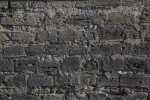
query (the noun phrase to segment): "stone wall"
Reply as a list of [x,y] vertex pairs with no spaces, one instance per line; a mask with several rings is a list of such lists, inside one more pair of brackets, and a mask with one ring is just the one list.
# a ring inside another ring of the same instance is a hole
[[50,1],[42,0],[1,0],[0,3],[0,100],[150,100],[149,92],[150,82],[150,26],[150,0],[79,0],[81,1],[73,0],[48,0]]

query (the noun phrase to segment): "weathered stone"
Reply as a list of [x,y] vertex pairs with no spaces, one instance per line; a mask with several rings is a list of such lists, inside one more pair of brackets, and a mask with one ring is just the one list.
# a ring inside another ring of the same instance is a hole
[[133,16],[129,15],[131,16],[124,15],[119,13],[112,13],[108,15],[107,24],[133,24],[134,22]]
[[1,86],[3,81],[4,83],[5,77],[4,75],[0,75],[0,84]]
[[102,65],[103,71],[115,72],[118,71],[123,71],[125,66],[125,61],[120,59],[112,60],[111,59],[107,60],[106,59],[102,61]]
[[131,75],[127,75],[129,74],[125,75],[121,75],[120,78],[120,86],[134,87],[137,86],[139,87],[140,85],[142,87],[149,86],[150,81],[149,80],[150,77],[146,76],[144,76],[143,74]]
[[60,63],[58,62],[39,62],[39,71],[41,72],[48,73],[46,74],[50,73],[49,74],[54,72],[58,72],[57,71],[60,66]]
[[63,76],[59,77],[54,77],[55,85],[58,86],[69,86],[70,84],[70,78],[68,77]]
[[87,72],[91,72],[95,73],[99,71],[99,69],[98,62],[96,60],[92,59],[91,60],[87,60],[84,65],[83,68],[83,70]]
[[130,31],[126,32],[126,38],[135,39],[139,39],[141,35],[140,32],[134,31]]
[[79,57],[68,57],[64,59],[62,63],[62,70],[67,71],[76,71],[80,69],[80,61]]
[[150,64],[148,59],[138,59],[130,58],[132,59],[127,59],[126,61],[126,65],[125,70],[127,71],[131,71],[136,73],[139,72],[144,73],[142,72],[147,73],[149,73],[150,71],[149,66]]
[[79,1],[77,1],[76,6],[78,8],[84,8],[82,9],[87,8],[92,8],[96,7],[96,0],[92,0],[88,1],[88,0],[87,1],[83,0]]
[[124,39],[125,36],[124,31],[122,28],[118,27],[107,27],[104,29],[102,28],[99,32],[98,37],[102,40],[111,40],[120,39]]
[[64,100],[64,96],[62,95],[48,95],[44,97],[44,100]]
[[117,76],[113,76],[110,78],[109,79],[104,76],[97,76],[97,85],[107,87],[115,87],[119,86],[119,77]]
[[27,59],[22,59],[16,60],[16,66],[15,71],[20,72],[24,72],[29,71],[27,72],[32,72],[36,73],[37,72],[37,68],[38,62],[36,60],[29,58],[25,58]]
[[78,34],[74,31],[70,30],[61,30],[63,31],[59,31],[58,40],[58,42],[62,42],[71,41],[79,40],[80,38],[79,39],[80,35],[79,37],[80,34]]
[[126,98],[128,99],[126,100],[138,100],[136,99],[143,100],[147,100],[148,94],[143,92],[132,92],[134,93],[129,93]]
[[97,0],[98,4],[97,6],[100,7],[104,7],[108,6],[111,7],[115,7],[121,5],[121,0],[114,0],[116,1],[112,0],[108,1],[110,0]]
[[8,1],[1,1],[0,4],[0,8],[8,8]]
[[78,46],[72,46],[70,49],[70,54],[71,56],[76,55],[87,55],[87,48],[86,47]]
[[91,18],[88,16],[79,16],[75,15],[77,16],[72,16],[67,19],[67,23],[69,24],[76,25],[87,25],[91,23]]
[[7,47],[3,48],[3,50],[2,54],[5,56],[20,56],[24,55],[24,51],[25,53],[24,48],[25,47],[19,46],[9,46],[11,47]]
[[21,87],[25,87],[26,85],[26,76],[24,75],[17,75],[13,77],[10,77],[6,83],[7,83],[7,86],[12,86]]
[[89,95],[90,100],[106,100],[106,95],[104,94],[97,94],[99,93],[95,94],[97,93],[93,94],[95,93]]
[[142,44],[140,45],[133,45],[132,48],[132,54],[140,55],[145,54],[143,55],[148,55],[150,52],[150,45],[148,44]]
[[19,23],[17,19],[18,18],[8,17],[2,17],[1,20],[1,24],[4,25],[19,25]]
[[43,75],[32,75],[34,76],[30,76],[28,81],[28,85],[29,87],[42,86],[53,86],[53,84],[52,77],[47,76]]
[[14,69],[14,64],[12,60],[8,60],[2,59],[4,60],[0,60],[0,72],[12,72]]
[[11,40],[14,41],[21,43],[32,43],[34,39],[34,34],[33,33],[21,32],[12,32]]
[[39,32],[38,31],[36,40],[41,43],[43,43],[47,42],[52,43],[57,41],[57,32],[52,30],[53,31],[45,31]]
[[46,49],[45,51],[46,47],[42,45],[31,45],[27,47],[26,46],[25,51],[28,56],[33,56],[41,54],[42,56],[42,54],[46,54]]
[[52,55],[60,55],[58,56],[63,55],[67,55],[68,49],[67,45],[63,44],[49,44],[51,45],[47,45],[46,48],[47,54]]
[[71,79],[71,85],[75,86],[76,85],[96,85],[96,76],[92,75],[74,75]]

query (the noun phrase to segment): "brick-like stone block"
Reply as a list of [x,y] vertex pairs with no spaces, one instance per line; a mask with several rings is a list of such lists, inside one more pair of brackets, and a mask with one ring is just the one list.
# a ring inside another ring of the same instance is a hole
[[139,73],[137,72],[144,73],[150,73],[150,67],[149,69],[150,62],[149,64],[150,61],[147,59],[142,59],[130,58],[132,59],[127,59],[126,62],[125,70],[127,71],[131,71],[135,73]]
[[53,81],[52,77],[43,75],[33,75],[31,76],[30,76],[27,83],[29,87],[42,86],[53,86]]
[[53,43],[57,42],[57,32],[53,30],[49,31],[47,31],[37,32],[37,35],[36,40],[41,43],[50,42],[48,43]]
[[26,76],[24,75],[19,75],[19,74],[13,77],[10,77],[6,83],[7,83],[7,86],[12,86],[21,87],[25,87],[26,85]]
[[116,24],[114,25],[119,24],[126,24],[126,25],[130,24],[134,24],[134,20],[133,16],[129,15],[131,16],[124,15],[120,13],[112,13],[108,15],[107,24]]
[[68,46],[65,44],[49,44],[51,45],[47,45],[46,48],[47,54],[52,55],[59,55],[59,56],[63,55],[67,55],[68,51]]
[[1,24],[4,25],[19,25],[20,24],[17,18],[11,17],[2,17],[1,20]]
[[28,44],[33,42],[34,38],[34,34],[33,33],[23,32],[12,32],[11,35],[12,33],[11,40],[14,41],[21,43],[27,44],[28,42]]
[[76,71],[80,69],[80,58],[78,57],[69,57],[65,58],[62,62],[62,70],[67,71]]
[[125,61],[121,59],[114,59],[116,60],[108,59],[104,59],[106,60],[102,60],[102,67],[103,71],[114,72],[119,71],[123,71],[125,66]]
[[31,58],[24,58],[26,59],[22,59],[16,60],[15,66],[16,65],[15,71],[20,72],[32,72],[36,73],[38,68],[38,64],[37,60],[35,60]]
[[26,50],[25,51],[26,55],[31,56],[40,55],[44,54],[42,55],[46,54],[46,47],[43,45],[30,45],[24,49]]
[[71,56],[76,55],[87,55],[87,48],[82,46],[72,46],[70,49],[70,54]]
[[3,48],[3,50],[2,54],[5,56],[21,56],[25,54],[25,52],[24,47],[20,46],[9,46],[11,47],[7,47]]
[[83,70],[86,72],[88,72],[91,73],[89,72],[95,73],[99,71],[99,66],[98,61],[97,61],[93,59],[89,60],[87,60],[83,66]]
[[112,76],[109,78],[104,77],[106,76],[97,76],[97,80],[95,81],[97,81],[97,85],[105,87],[115,87],[119,86],[119,77],[117,76]]
[[64,100],[64,96],[62,95],[48,95],[44,97],[44,100]]
[[109,7],[114,7],[122,5],[121,4],[121,0],[97,0],[97,6],[100,7],[104,7],[108,6]]
[[94,93],[93,93],[89,94],[89,96],[90,100],[106,100],[106,95],[104,94]]
[[2,59],[4,60],[0,60],[0,72],[12,72],[14,69],[14,64],[12,60],[8,60]]

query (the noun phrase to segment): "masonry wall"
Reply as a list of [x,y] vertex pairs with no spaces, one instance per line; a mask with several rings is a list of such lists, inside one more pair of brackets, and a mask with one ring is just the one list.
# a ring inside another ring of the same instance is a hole
[[150,100],[149,92],[150,82],[150,36],[150,0],[86,0],[75,1],[65,0],[48,0],[50,1],[42,0],[37,1],[35,0],[2,0],[0,3],[0,100]]

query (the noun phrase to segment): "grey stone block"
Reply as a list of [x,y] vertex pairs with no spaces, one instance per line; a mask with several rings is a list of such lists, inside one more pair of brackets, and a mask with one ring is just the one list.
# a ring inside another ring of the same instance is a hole
[[26,76],[24,75],[19,75],[19,74],[13,77],[10,77],[6,83],[7,83],[7,86],[12,86],[21,87],[25,87],[26,85]]
[[76,71],[80,69],[80,61],[79,57],[68,57],[64,59],[62,63],[62,70],[67,71]]
[[11,47],[7,47],[3,48],[3,50],[2,54],[5,56],[20,56],[24,55],[25,49],[24,51],[24,47],[20,46],[9,46]]
[[59,55],[59,56],[63,55],[67,55],[68,51],[68,46],[65,44],[51,44],[46,46],[46,50],[48,55]]
[[111,60],[113,59],[107,59],[109,60],[106,59],[104,60],[102,60],[102,67],[103,71],[115,72],[118,71],[123,71],[125,66],[125,61],[121,59]]
[[14,69],[14,64],[12,60],[8,60],[2,59],[4,60],[0,60],[0,72],[12,72]]
[[43,45],[29,45],[29,46],[25,48],[26,55],[30,56],[41,55],[47,54],[46,53],[46,47]]
[[30,76],[27,83],[29,87],[43,86],[53,86],[53,81],[52,77],[43,75],[33,75],[31,76]]
[[76,55],[87,55],[87,48],[86,47],[78,46],[72,46],[70,49],[70,54],[71,56]]

